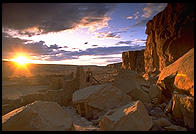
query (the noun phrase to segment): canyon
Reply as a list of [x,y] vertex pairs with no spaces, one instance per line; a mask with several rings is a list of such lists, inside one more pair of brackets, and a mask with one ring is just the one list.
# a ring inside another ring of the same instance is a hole
[[[10,76],[10,72],[3,71],[3,77],[2,118],[2,131],[11,131],[18,130],[23,131],[27,130],[34,131],[194,131],[194,36],[194,5],[181,3],[168,3],[166,8],[155,16],[147,23],[146,34],[147,34],[146,47],[144,50],[128,51],[122,53],[122,62],[118,63],[110,64],[106,66],[91,66],[57,65],[33,65],[35,70],[31,69],[34,76],[27,78],[18,78],[14,76],[12,79],[6,76]],[[20,89],[22,84],[22,88],[30,89],[29,85],[33,88],[38,88],[40,89],[27,91]],[[17,96],[7,92],[12,90],[17,87]],[[9,62],[3,62],[3,69],[8,70]]]

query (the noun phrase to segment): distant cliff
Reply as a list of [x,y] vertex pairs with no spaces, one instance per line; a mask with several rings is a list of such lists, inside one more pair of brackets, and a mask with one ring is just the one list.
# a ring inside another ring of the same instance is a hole
[[175,61],[187,52],[192,48],[194,48],[194,4],[176,3],[169,4],[171,3],[169,3],[166,8],[155,16],[147,24],[146,32],[147,36],[146,47],[144,54],[145,73],[149,74],[163,70],[163,68],[169,65]]
[[132,70],[136,70],[138,72],[144,72],[144,50],[139,50],[137,51],[131,51],[123,52],[122,55],[122,67],[123,69]]
[[121,68],[122,62],[117,63],[109,64],[108,63],[107,67],[112,68]]

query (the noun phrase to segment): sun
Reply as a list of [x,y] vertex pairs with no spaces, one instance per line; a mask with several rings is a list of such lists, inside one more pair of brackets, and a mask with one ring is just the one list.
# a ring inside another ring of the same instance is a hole
[[22,66],[26,65],[29,61],[29,59],[25,56],[18,56],[15,58],[11,60],[17,63],[17,64]]

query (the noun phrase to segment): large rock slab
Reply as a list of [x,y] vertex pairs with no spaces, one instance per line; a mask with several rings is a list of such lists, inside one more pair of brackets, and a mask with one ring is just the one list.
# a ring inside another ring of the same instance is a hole
[[194,128],[194,97],[189,96],[185,95],[178,94],[174,94],[172,100],[172,114],[175,118],[176,119],[181,120],[183,121],[185,126],[187,126],[192,129]]
[[109,131],[148,131],[152,126],[152,119],[148,114],[145,108],[145,107],[141,101],[135,101],[131,103],[111,111],[107,112],[101,120],[99,126],[100,124],[100,130]]
[[144,54],[145,70],[146,73],[151,74],[154,72],[158,72],[175,61],[182,56],[192,48],[194,48],[194,5],[191,3],[168,3],[167,7],[161,12],[154,16],[152,20],[151,20],[145,25],[147,26],[146,31],[147,36],[146,47]]
[[117,87],[130,96],[135,100],[140,100],[145,103],[151,101],[149,94],[149,92],[150,84],[146,81],[134,71],[128,70],[130,71],[120,71],[118,75],[116,77],[112,84]]
[[[159,84],[160,85],[166,78],[171,77],[170,81],[172,81],[172,83],[173,87],[170,86],[170,90],[173,88],[180,90],[178,91],[183,91],[190,95],[194,96],[194,48],[193,48],[180,58],[172,64],[164,68],[161,72],[158,79],[157,84]],[[173,80],[172,78],[173,75]],[[165,90],[167,90],[166,88]]]
[[76,108],[80,115],[90,119],[96,119],[100,116],[107,112],[107,110],[130,103],[132,101],[131,97],[130,97],[116,87],[113,86],[109,83],[105,83],[107,84],[104,84],[92,86],[78,90],[79,91],[74,92],[72,100]]
[[122,68],[125,69],[130,70],[134,70],[140,72],[144,72],[144,50],[139,50],[137,51],[131,51],[123,52],[122,55]]
[[72,128],[72,119],[58,104],[54,102],[37,101],[35,102],[30,104],[19,108],[12,111],[2,117],[2,130],[5,131],[60,131],[71,130]]

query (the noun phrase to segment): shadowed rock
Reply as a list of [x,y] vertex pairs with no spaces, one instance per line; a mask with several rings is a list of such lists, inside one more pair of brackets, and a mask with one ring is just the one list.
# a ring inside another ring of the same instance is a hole
[[131,51],[123,52],[122,55],[122,68],[125,69],[130,70],[134,70],[138,72],[144,72],[144,50],[139,50],[137,51]]
[[194,13],[194,5],[190,3],[169,3],[166,8],[155,16],[147,24],[146,32],[147,36],[146,48],[144,54],[145,67],[145,71],[146,73],[151,75],[151,73],[156,72],[163,70],[163,68],[169,65],[175,61],[187,52],[192,48],[194,47]]
[[72,120],[70,116],[56,103],[54,102],[49,102],[37,101],[33,103],[19,108],[12,111],[2,117],[2,129],[4,130],[15,131],[19,130],[20,131],[60,131],[71,130],[72,128]]
[[115,87],[110,84],[103,84],[101,85],[92,86],[85,88],[81,89],[75,92],[74,92],[72,101],[75,106],[77,110],[80,115],[85,117],[89,119],[96,119],[100,116],[107,112],[107,110],[130,103],[132,100],[129,96],[124,93],[119,89]]

